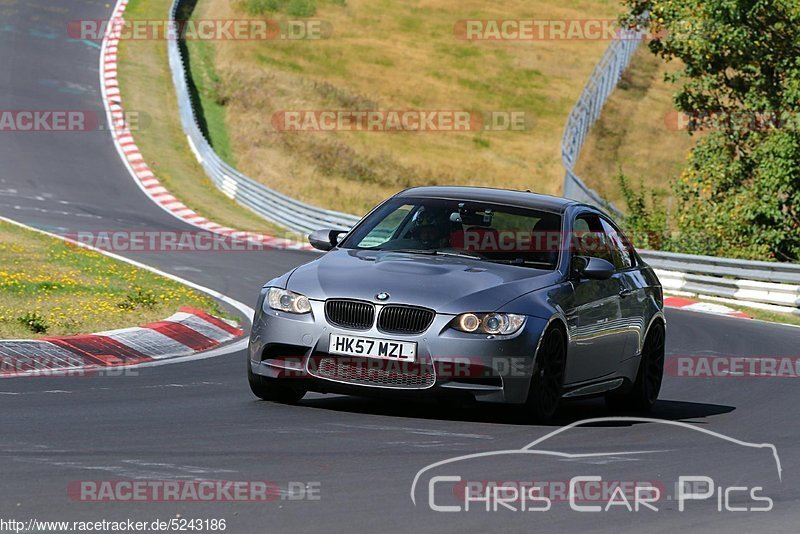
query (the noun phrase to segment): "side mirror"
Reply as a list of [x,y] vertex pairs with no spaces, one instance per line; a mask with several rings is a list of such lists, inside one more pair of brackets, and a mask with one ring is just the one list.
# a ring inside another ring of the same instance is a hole
[[342,230],[322,229],[311,232],[308,236],[309,243],[315,248],[319,250],[326,251],[330,250],[338,244],[338,239],[340,235],[346,233],[346,232]]
[[601,258],[581,256],[577,256],[573,258],[572,269],[573,276],[580,278],[584,278],[598,280],[605,280],[610,278],[616,270],[613,264]]

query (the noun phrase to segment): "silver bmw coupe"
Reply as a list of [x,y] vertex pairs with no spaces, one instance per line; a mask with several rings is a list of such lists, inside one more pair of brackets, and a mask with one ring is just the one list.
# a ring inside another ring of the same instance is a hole
[[656,402],[663,377],[665,336],[662,289],[657,277],[610,218],[595,207],[562,198],[526,192],[470,187],[427,187],[404,190],[380,204],[349,231],[319,230],[308,236],[312,245],[326,254],[267,283],[260,293],[249,344],[247,374],[253,394],[268,401],[297,402],[309,391],[361,395],[428,396],[516,404],[538,422],[551,420],[563,398],[603,396],[614,409],[645,411]]

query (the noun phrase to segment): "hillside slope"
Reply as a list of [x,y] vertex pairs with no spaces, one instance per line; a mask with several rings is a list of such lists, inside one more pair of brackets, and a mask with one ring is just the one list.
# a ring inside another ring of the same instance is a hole
[[620,172],[629,177],[635,189],[642,183],[646,190],[658,192],[662,200],[669,205],[670,182],[679,176],[685,164],[688,153],[701,134],[689,135],[674,109],[672,101],[676,86],[664,81],[664,75],[676,67],[672,65],[665,65],[642,45],[617,88],[608,101],[587,139],[575,170],[590,187],[621,208],[625,207],[616,178]]
[[[565,119],[608,41],[604,39],[504,41],[467,41],[459,37],[455,24],[464,19],[529,19],[555,21],[582,19],[614,19],[621,8],[615,1],[512,0],[500,6],[489,2],[442,0],[399,2],[384,0],[319,1],[312,19],[322,21],[331,36],[318,40],[188,42],[192,68],[207,115],[212,142],[246,174],[282,192],[322,206],[360,214],[391,193],[413,185],[448,184],[483,185],[560,193],[563,174],[560,156],[560,141]],[[524,112],[525,131],[408,132],[283,132],[273,127],[274,116],[286,110],[377,110],[465,110],[481,116],[491,112]],[[279,6],[278,12],[263,10],[261,16],[285,20],[290,17],[280,2],[199,0],[193,18],[235,19],[252,16],[265,6]]]

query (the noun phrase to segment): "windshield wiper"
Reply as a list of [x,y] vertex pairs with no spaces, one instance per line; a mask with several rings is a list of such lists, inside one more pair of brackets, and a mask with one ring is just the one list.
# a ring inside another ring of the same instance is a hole
[[456,252],[451,252],[434,249],[370,249],[373,250],[378,250],[382,252],[390,252],[405,253],[426,255],[435,256],[457,257],[462,258],[477,260],[481,261],[485,259],[484,257],[475,255]]
[[470,259],[481,260],[485,259],[484,257],[480,256],[462,253],[454,252],[449,252],[434,250],[435,255],[454,257],[466,258]]
[[383,252],[387,252],[408,253],[415,254],[434,255],[437,253],[436,250],[430,249],[369,249]]
[[436,256],[456,257],[502,264],[517,265],[538,265],[552,267],[548,262],[539,262],[528,260],[522,258],[506,259],[494,259],[483,256],[456,252],[451,252],[433,249],[372,249],[384,252],[391,252],[417,254]]
[[526,260],[522,258],[506,259],[491,259],[487,258],[485,261],[496,263],[514,265],[541,265],[553,268],[551,264],[546,262],[541,262]]
[[454,252],[450,252],[433,249],[375,249],[384,252],[392,252],[405,253],[418,254],[454,257],[458,257],[478,260],[482,260],[483,257],[475,255]]

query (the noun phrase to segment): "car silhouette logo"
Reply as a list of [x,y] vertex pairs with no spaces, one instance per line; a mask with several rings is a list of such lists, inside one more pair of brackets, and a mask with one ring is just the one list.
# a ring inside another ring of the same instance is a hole
[[385,292],[381,292],[376,295],[376,297],[377,299],[383,301],[387,300],[391,296],[387,293]]

